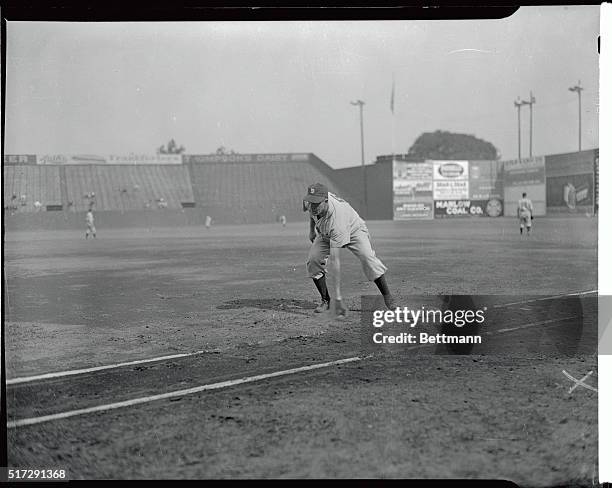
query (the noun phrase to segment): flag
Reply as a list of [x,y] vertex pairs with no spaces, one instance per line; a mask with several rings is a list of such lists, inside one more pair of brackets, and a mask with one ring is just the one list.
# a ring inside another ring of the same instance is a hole
[[392,86],[390,102],[390,109],[393,114],[394,114],[394,94],[395,88],[394,77],[392,81]]

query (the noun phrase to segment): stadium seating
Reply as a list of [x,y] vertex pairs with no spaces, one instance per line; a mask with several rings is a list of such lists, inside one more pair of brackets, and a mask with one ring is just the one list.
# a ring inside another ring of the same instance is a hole
[[[124,213],[146,210],[178,210],[194,207],[197,214],[210,215],[216,223],[234,224],[275,222],[284,214],[289,221],[306,220],[302,210],[302,198],[309,184],[319,182],[326,184],[330,190],[351,201],[348,194],[340,190],[333,180],[333,170],[315,156],[310,154],[310,160],[286,161],[188,163],[181,165],[144,164],[6,165],[4,169],[4,192],[5,208],[16,202],[19,213],[35,212],[34,202],[38,200],[42,205],[41,210],[60,209],[70,213],[87,211],[92,204],[95,211]],[[26,205],[22,206],[19,201],[20,195],[27,195]],[[18,198],[12,201],[12,195]]]
[[192,172],[193,176],[194,193],[198,196],[197,206],[210,209],[213,218],[230,223],[243,223],[274,222],[280,215],[284,215],[290,220],[303,219],[302,206],[302,199],[308,185],[314,182],[324,183],[334,192],[338,191],[334,183],[314,167],[306,162],[271,162],[239,163],[224,162],[220,163],[194,163]]
[[[189,174],[185,166],[165,165],[75,165],[66,167],[67,200],[73,202],[72,208],[76,211],[88,210],[91,200],[95,201],[95,210],[117,210],[121,211],[160,207],[160,198],[165,202],[165,208],[178,209],[182,208],[182,202],[194,202]],[[89,197],[92,193],[96,194],[94,198]]]
[[[3,172],[4,202],[5,207],[11,205],[13,195],[16,195],[17,212],[33,212],[37,210],[34,205],[36,201],[40,202],[42,211],[48,206],[62,205],[59,166],[6,165]],[[21,195],[25,195],[25,205],[22,205],[21,199]]]

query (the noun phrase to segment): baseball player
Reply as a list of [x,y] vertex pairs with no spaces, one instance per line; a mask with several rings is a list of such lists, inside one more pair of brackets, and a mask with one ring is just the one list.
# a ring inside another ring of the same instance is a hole
[[532,222],[533,214],[533,205],[531,201],[527,196],[527,192],[522,192],[522,198],[518,200],[517,212],[517,216],[519,220],[520,226],[520,233],[522,236],[525,226],[527,229],[527,235],[530,235],[531,231]]
[[347,248],[359,259],[366,277],[375,283],[383,296],[386,305],[390,310],[395,308],[394,300],[388,288],[385,278],[386,267],[376,255],[372,247],[370,235],[365,223],[358,214],[348,203],[329,191],[325,185],[316,183],[308,187],[306,195],[303,199],[303,210],[309,212],[309,238],[312,243],[308,256],[307,270],[321,296],[322,302],[315,310],[316,314],[330,309],[330,296],[326,285],[327,263],[334,282],[335,297],[333,305],[337,316],[346,316],[347,309],[343,302],[340,289],[340,267],[339,252],[341,248]]
[[87,240],[91,231],[93,238],[96,238],[96,230],[94,224],[94,218],[93,214],[92,209],[89,209],[86,215],[86,221],[87,227],[85,236]]

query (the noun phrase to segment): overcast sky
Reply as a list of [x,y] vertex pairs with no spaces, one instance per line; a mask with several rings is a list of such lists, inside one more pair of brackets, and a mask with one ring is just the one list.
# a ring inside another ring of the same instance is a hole
[[[177,22],[109,23],[7,22],[5,154],[106,154],[151,153],[172,137],[191,154],[212,153],[221,145],[240,153],[313,152],[334,168],[361,164],[359,110],[349,102],[359,99],[364,100],[365,163],[370,163],[380,154],[405,153],[421,133],[440,130],[470,134],[495,144],[504,159],[517,158],[517,97],[527,100],[531,90],[536,99],[533,109],[533,154],[540,155],[578,150],[578,96],[567,89],[582,81],[582,149],[598,147],[598,64],[599,6],[523,7],[508,19],[490,20],[291,22]],[[529,106],[522,107],[522,156],[529,155]],[[395,114],[389,110],[393,77],[395,81]]]

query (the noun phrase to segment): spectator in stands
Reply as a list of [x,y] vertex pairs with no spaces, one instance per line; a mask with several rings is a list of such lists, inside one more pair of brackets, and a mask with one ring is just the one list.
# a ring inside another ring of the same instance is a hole
[[36,200],[34,203],[34,206],[36,211],[40,211],[42,207],[42,205],[40,201]]
[[10,209],[12,214],[16,211],[18,210],[17,195],[15,194],[13,194],[11,198]]
[[91,231],[93,238],[96,238],[96,229],[94,223],[94,218],[92,209],[90,208],[87,213],[86,216],[86,221],[87,227],[85,236],[87,240]]
[[158,208],[162,209],[163,208],[167,208],[167,203],[163,197],[160,197],[158,200]]
[[22,194],[20,198],[20,202],[21,206],[26,206],[27,204],[27,196],[24,194]]

